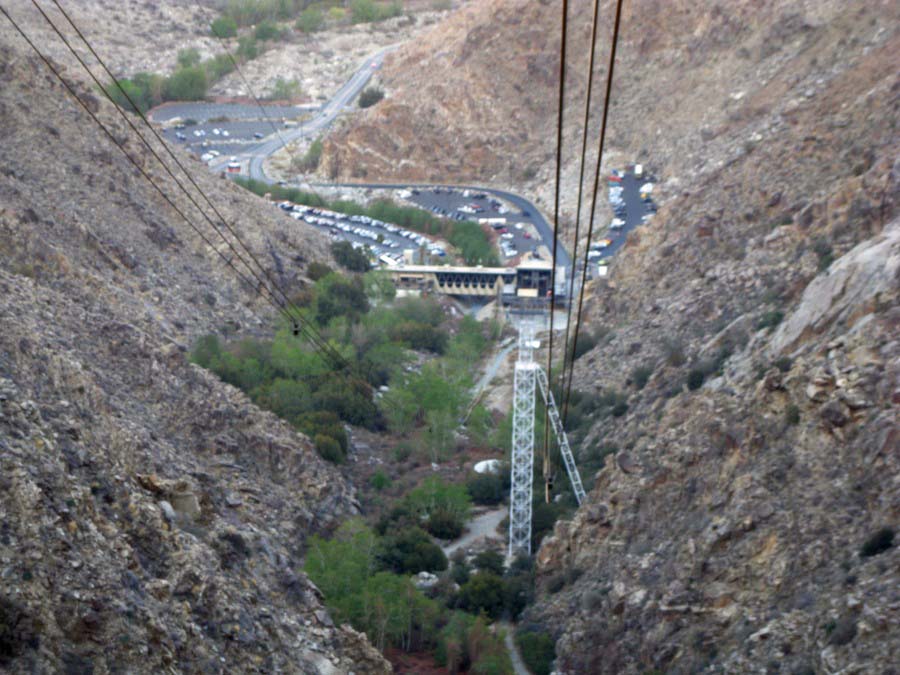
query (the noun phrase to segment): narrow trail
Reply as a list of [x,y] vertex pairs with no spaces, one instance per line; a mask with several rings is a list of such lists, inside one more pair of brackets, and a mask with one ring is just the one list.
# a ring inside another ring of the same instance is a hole
[[452,553],[461,548],[466,548],[482,538],[498,536],[495,529],[507,514],[507,509],[505,506],[499,509],[488,511],[474,518],[468,525],[468,530],[463,536],[442,548],[448,559]]
[[505,631],[504,642],[510,657],[515,675],[531,675],[520,654],[514,639],[515,626],[508,622],[498,622],[498,627]]

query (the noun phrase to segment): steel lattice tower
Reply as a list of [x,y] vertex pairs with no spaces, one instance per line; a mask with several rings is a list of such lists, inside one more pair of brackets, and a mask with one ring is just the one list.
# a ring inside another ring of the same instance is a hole
[[531,533],[535,406],[536,375],[537,365],[533,359],[534,340],[532,326],[520,328],[518,357],[515,366],[512,442],[509,559],[520,553],[530,556]]
[[584,502],[586,495],[546,375],[534,360],[533,351],[540,345],[534,338],[534,326],[526,325],[520,328],[518,357],[515,365],[514,378],[514,389],[510,515],[509,560],[519,554],[530,555],[531,547],[534,440],[536,385],[540,385],[541,394],[548,410],[549,419],[555,435],[579,506]]

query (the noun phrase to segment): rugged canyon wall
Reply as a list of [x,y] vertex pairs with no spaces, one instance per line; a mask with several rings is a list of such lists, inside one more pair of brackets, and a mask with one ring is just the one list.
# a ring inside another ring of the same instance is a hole
[[[251,333],[270,330],[277,318],[253,287],[239,282],[217,252],[237,262],[106,103],[70,69],[66,71],[80,97],[140,159],[140,163],[216,245],[205,244],[135,170],[46,69],[5,26],[0,31],[0,345],[0,670],[7,672],[388,672],[390,667],[360,634],[333,624],[316,589],[300,570],[305,539],[358,511],[353,491],[333,467],[320,459],[308,439],[249,403],[244,395],[188,362],[187,348],[207,332]],[[290,292],[304,285],[307,260],[328,260],[327,243],[313,233],[298,233],[292,221],[186,156],[182,160],[265,266]]]

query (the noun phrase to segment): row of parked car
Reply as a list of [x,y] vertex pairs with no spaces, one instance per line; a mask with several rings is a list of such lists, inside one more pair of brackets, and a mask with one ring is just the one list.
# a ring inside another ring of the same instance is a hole
[[[440,257],[447,256],[443,246],[424,235],[364,215],[349,215],[325,209],[295,204],[285,200],[277,205],[295,220],[301,220],[307,223],[329,229],[333,239],[348,239],[355,248],[367,248],[376,259],[393,249],[413,249],[424,246],[432,255]],[[392,237],[385,236],[384,232],[399,238],[409,239],[410,245],[406,246]],[[352,236],[365,240],[369,243],[354,240]]]

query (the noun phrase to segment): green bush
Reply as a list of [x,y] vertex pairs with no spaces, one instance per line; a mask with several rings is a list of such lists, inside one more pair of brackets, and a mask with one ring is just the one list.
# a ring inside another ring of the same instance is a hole
[[757,323],[757,328],[758,330],[773,328],[780,324],[784,317],[784,312],[777,310],[769,311],[762,315],[762,316]]
[[476,555],[473,561],[474,566],[481,572],[489,572],[498,576],[504,575],[504,559],[502,555],[493,550],[486,550]]
[[282,77],[278,77],[275,82],[274,86],[268,97],[271,100],[288,100],[300,98],[301,92],[300,84],[296,79],[286,80]]
[[213,35],[222,38],[229,38],[237,35],[237,24],[233,18],[223,16],[214,20],[211,25],[211,31]]
[[476,474],[469,479],[466,484],[466,488],[474,503],[481,505],[495,505],[501,503],[505,496],[504,481],[500,475],[491,473],[485,473],[483,474]]
[[253,35],[256,40],[260,41],[264,41],[276,39],[281,36],[281,30],[274,22],[266,20],[260,23],[255,27]]
[[297,29],[305,33],[312,33],[321,29],[325,20],[324,14],[317,8],[310,7],[304,10],[301,13],[295,25]]
[[793,426],[799,423],[800,419],[800,410],[798,406],[794,404],[789,404],[785,412],[785,419],[786,423]]
[[889,527],[884,527],[872,534],[863,544],[860,549],[860,557],[871,557],[889,550],[894,544],[895,531]]
[[370,263],[368,258],[363,251],[353,247],[349,241],[335,241],[331,246],[331,250],[336,262],[346,269],[353,272],[367,272],[370,268]]
[[457,515],[443,508],[438,508],[430,514],[426,522],[426,529],[434,536],[440,539],[447,540],[452,540],[458,538],[463,533],[465,522]]
[[515,639],[523,660],[533,675],[549,675],[552,671],[552,665],[555,658],[555,643],[551,636],[544,632],[535,632],[524,630],[516,634]]
[[377,3],[373,0],[352,0],[350,7],[351,15],[351,21],[354,23],[368,23],[381,21],[401,15],[403,10],[402,3],[397,1],[386,3]]
[[479,571],[472,575],[467,583],[461,587],[457,600],[458,606],[468,612],[477,614],[483,611],[488,616],[495,619],[500,617],[504,608],[504,580],[494,573]]
[[181,49],[177,55],[177,62],[179,67],[182,68],[194,67],[200,64],[201,58],[200,52],[195,48]]
[[788,356],[782,356],[776,360],[773,364],[780,372],[785,373],[791,370],[792,364],[792,359]]
[[196,67],[181,68],[165,81],[163,93],[166,100],[176,100],[193,101],[203,99],[206,95],[208,85],[206,72],[202,67]]
[[369,477],[369,485],[379,493],[389,487],[392,483],[391,479],[381,470],[379,470]]
[[644,388],[653,372],[654,369],[650,366],[644,366],[638,366],[632,370],[631,377],[632,382],[635,384],[636,389],[640,390]]
[[384,91],[375,87],[368,87],[361,92],[358,102],[359,107],[364,109],[373,106],[384,98]]
[[239,39],[236,54],[239,60],[248,61],[255,59],[260,52],[254,36],[245,36]]
[[335,464],[342,464],[345,460],[345,456],[341,450],[340,446],[336,440],[329,436],[319,435],[315,435],[314,442],[318,453],[324,459]]
[[690,369],[687,378],[687,385],[690,390],[697,390],[702,386],[706,377],[706,370],[700,367],[695,367]]
[[311,172],[316,170],[319,165],[323,151],[323,143],[321,138],[313,141],[302,157],[295,158],[293,165],[297,170],[305,172]]
[[403,343],[411,349],[419,351],[429,351],[439,355],[445,352],[449,339],[446,332],[430,325],[411,321],[403,321],[392,326],[389,333],[391,339],[396,342]]
[[440,547],[420,528],[412,527],[384,537],[381,542],[376,554],[376,558],[381,568],[390,571],[401,574],[415,574],[422,571],[435,572],[446,570],[448,565],[447,559]]
[[317,281],[327,276],[334,271],[327,265],[317,261],[309,263],[307,270],[307,276],[313,281]]

